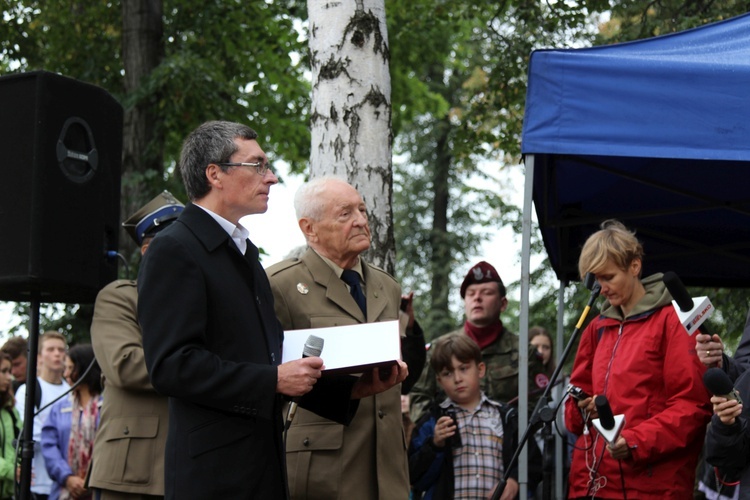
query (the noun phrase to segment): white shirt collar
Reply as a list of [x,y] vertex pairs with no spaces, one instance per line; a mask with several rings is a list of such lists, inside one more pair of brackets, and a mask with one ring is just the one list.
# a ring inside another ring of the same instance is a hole
[[194,204],[208,213],[227,233],[235,243],[237,247],[244,256],[247,248],[247,240],[249,237],[249,232],[245,227],[240,224],[236,225],[207,208],[195,203]]

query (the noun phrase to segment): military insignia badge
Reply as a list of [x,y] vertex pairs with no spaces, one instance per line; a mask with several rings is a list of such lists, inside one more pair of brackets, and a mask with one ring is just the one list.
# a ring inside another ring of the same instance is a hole
[[309,289],[307,285],[303,283],[299,282],[296,287],[298,292],[301,294],[307,294],[309,293]]

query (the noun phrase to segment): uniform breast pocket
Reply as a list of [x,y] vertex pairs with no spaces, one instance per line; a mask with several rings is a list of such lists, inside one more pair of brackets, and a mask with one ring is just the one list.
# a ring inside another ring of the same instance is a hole
[[124,417],[114,418],[107,428],[108,432],[105,438],[109,451],[106,459],[98,459],[109,464],[108,476],[117,478],[121,481],[130,483],[147,484],[151,482],[152,467],[151,460],[154,454],[155,439],[159,428],[159,416],[142,416],[135,417]]
[[341,478],[342,462],[341,448],[343,444],[344,430],[342,425],[329,423],[305,425],[294,425],[289,430],[287,444],[287,465],[290,493],[293,498],[306,489],[321,492],[329,492],[336,491]]
[[488,397],[502,401],[507,401],[517,395],[518,379],[518,366],[513,364],[488,364],[486,375],[482,388]]

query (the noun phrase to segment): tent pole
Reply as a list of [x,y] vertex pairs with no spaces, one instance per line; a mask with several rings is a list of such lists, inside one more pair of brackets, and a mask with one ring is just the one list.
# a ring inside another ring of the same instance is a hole
[[[527,346],[529,345],[528,327],[529,313],[530,265],[530,250],[534,163],[534,155],[527,155],[524,160],[525,168],[524,201],[522,219],[521,286],[519,328],[519,379],[519,430],[527,427],[529,414],[528,407],[528,367],[529,363]],[[519,457],[519,473],[520,493],[519,498],[528,498],[528,452],[525,446]]]
[[[563,491],[565,481],[563,477],[564,469],[564,457],[563,452],[567,453],[567,440],[563,441],[559,433],[555,433],[555,498],[561,500],[565,498]],[[557,325],[557,332],[555,345],[558,346],[557,352],[558,364],[566,360],[561,359],[562,352],[559,348],[564,345],[564,315],[565,301],[564,294],[567,283],[560,281],[558,292]],[[561,372],[563,383],[557,385],[555,389],[554,399],[557,403],[563,399],[563,388],[567,385],[565,382],[565,374]],[[559,412],[556,416],[556,423],[559,429],[565,429]]]

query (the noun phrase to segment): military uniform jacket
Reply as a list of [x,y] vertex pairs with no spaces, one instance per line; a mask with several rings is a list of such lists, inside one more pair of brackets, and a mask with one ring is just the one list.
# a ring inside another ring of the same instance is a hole
[[[287,458],[289,485],[292,498],[307,499],[378,499],[387,500],[408,498],[409,491],[407,451],[400,407],[400,389],[396,386],[383,393],[361,400],[358,411],[350,425],[346,427],[303,410],[298,410],[287,437]],[[326,262],[312,250],[308,250],[299,260],[286,260],[267,269],[273,293],[276,313],[285,330],[302,329],[394,320],[398,318],[400,287],[390,275],[375,267],[362,263],[367,302],[367,319],[362,313],[346,287]],[[325,361],[325,349],[321,355]]]
[[136,494],[164,496],[164,455],[168,424],[168,407],[167,398],[158,394],[150,383],[144,358],[141,331],[137,321],[137,290],[135,281],[119,280],[109,284],[98,293],[91,328],[92,345],[105,379],[100,421],[94,446],[92,465],[89,472],[89,487]]

